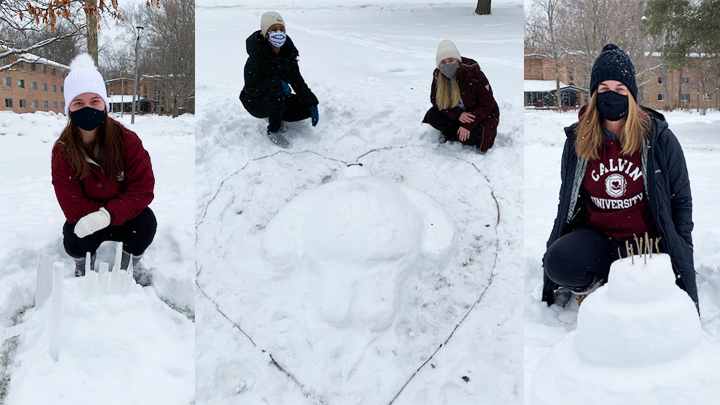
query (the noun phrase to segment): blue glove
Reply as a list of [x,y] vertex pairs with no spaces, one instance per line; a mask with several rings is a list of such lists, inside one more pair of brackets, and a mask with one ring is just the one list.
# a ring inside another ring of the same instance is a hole
[[285,97],[286,96],[290,95],[292,91],[290,87],[285,81],[281,80],[280,79],[281,86],[284,92]]
[[314,127],[318,124],[319,118],[319,114],[317,106],[314,106],[310,108],[311,114],[311,122],[313,127]]

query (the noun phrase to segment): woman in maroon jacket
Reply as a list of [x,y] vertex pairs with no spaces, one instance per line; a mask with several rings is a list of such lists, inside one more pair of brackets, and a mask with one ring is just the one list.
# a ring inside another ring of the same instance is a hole
[[436,57],[437,68],[434,72],[430,98],[433,106],[425,115],[423,122],[429,124],[442,132],[445,140],[458,141],[464,144],[477,146],[481,152],[485,152],[493,145],[497,132],[497,127],[499,123],[499,110],[489,82],[476,61],[462,57],[453,42],[449,40],[444,40],[439,45]]
[[124,127],[107,114],[108,102],[104,82],[88,54],[82,54],[75,58],[64,84],[65,110],[70,119],[54,146],[52,153],[52,180],[57,198],[67,220],[63,228],[65,251],[76,260],[76,276],[84,276],[86,252],[90,252],[94,261],[95,253],[102,242],[111,240],[123,243],[122,267],[127,268],[132,257],[136,282],[147,286],[151,282],[149,274],[137,265],[141,256],[153,240],[157,224],[153,213],[148,206],[153,199],[154,179],[150,158],[136,134]]

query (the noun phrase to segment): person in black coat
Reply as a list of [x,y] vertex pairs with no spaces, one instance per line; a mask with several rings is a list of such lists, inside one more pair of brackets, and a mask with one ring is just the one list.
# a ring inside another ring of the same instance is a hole
[[699,310],[693,258],[692,231],[692,200],[688,172],[681,146],[661,114],[651,109],[639,106],[636,101],[637,90],[634,67],[628,56],[614,44],[607,44],[592,68],[590,88],[591,96],[589,103],[580,110],[579,122],[565,129],[567,139],[562,156],[561,173],[562,180],[557,214],[543,261],[544,281],[542,300],[551,306],[563,292],[571,292],[581,299],[606,281],[611,262],[627,255],[624,242],[647,232],[653,238],[660,238],[660,251],[670,255],[678,286],[689,294]]
[[297,59],[300,54],[291,39],[286,33],[285,22],[277,12],[265,12],[261,18],[261,29],[250,35],[246,41],[248,57],[244,70],[244,86],[240,95],[240,100],[247,111],[255,118],[268,118],[267,135],[272,142],[281,147],[287,148],[291,145],[281,134],[284,130],[283,121],[292,122],[311,118],[312,125],[316,126],[319,120],[318,100],[306,84],[300,72]]

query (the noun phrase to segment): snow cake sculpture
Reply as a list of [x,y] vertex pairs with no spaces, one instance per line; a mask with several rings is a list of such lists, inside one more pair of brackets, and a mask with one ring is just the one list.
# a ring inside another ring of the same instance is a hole
[[612,264],[607,284],[591,294],[583,302],[579,310],[576,331],[570,333],[561,341],[539,362],[532,379],[532,405],[544,405],[567,403],[631,405],[648,404],[716,404],[720,397],[720,352],[705,336],[694,304],[687,294],[677,287],[669,256],[664,253],[621,259]]
[[303,271],[315,274],[317,282],[313,294],[320,320],[338,327],[358,327],[376,331],[386,329],[392,324],[398,303],[397,295],[409,275],[429,266],[437,266],[446,262],[454,250],[456,234],[454,221],[437,202],[422,193],[373,176],[367,168],[360,165],[347,166],[341,178],[304,193],[286,205],[268,224],[263,240],[263,254],[279,272]]

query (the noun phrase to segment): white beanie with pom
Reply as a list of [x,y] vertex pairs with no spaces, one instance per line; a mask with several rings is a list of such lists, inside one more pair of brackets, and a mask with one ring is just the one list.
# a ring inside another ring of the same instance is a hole
[[436,66],[439,67],[440,62],[445,59],[449,58],[453,58],[461,62],[461,56],[457,48],[454,43],[450,39],[446,39],[439,44],[436,56]]
[[109,102],[104,81],[100,73],[97,69],[90,55],[85,52],[75,57],[70,65],[70,71],[66,77],[64,83],[65,114],[69,116],[69,107],[73,99],[81,94],[88,93],[93,93],[99,95],[105,101],[105,109],[109,111]]
[[261,32],[264,38],[267,33],[268,29],[273,25],[277,24],[281,24],[286,31],[286,28],[284,20],[280,14],[274,11],[268,11],[261,16]]

